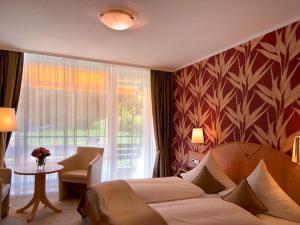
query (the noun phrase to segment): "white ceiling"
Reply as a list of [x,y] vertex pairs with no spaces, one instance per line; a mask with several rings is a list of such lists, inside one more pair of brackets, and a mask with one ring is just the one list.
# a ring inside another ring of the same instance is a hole
[[[0,0],[0,48],[66,56],[133,65],[158,69],[173,71],[238,44],[281,27],[300,19],[300,0],[294,0]],[[101,24],[97,18],[97,14],[100,10],[104,11],[112,8],[132,10],[136,15],[136,24],[130,29],[126,31],[113,31]]]

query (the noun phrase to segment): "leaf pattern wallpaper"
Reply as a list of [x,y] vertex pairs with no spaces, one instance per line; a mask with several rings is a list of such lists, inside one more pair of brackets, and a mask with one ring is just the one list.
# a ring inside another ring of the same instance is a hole
[[173,171],[188,164],[188,151],[196,148],[191,142],[192,128],[197,127],[203,127],[205,135],[205,152],[215,145],[228,142],[239,141],[259,143],[272,146],[279,151],[290,154],[293,142],[294,136],[300,135],[300,21],[223,52],[177,71],[174,76],[173,119],[174,134],[173,143],[172,167]]

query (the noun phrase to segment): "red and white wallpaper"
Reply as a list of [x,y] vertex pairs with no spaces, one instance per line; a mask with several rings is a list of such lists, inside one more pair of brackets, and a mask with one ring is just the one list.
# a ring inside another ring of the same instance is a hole
[[174,131],[172,165],[173,172],[188,163],[188,151],[196,148],[191,142],[192,128],[197,127],[203,127],[205,135],[205,152],[215,145],[226,142],[241,141],[259,143],[272,146],[280,151],[290,154],[294,136],[300,135],[300,21],[238,46],[177,71],[175,75],[173,122]]

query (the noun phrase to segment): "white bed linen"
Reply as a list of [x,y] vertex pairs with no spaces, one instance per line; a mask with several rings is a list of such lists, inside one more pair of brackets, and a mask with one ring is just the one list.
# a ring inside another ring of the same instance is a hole
[[256,216],[265,224],[268,225],[300,225],[300,223],[292,222],[293,221],[284,220],[279,218],[264,214],[260,214]]
[[222,200],[217,197],[211,197],[202,197],[190,199],[181,200],[158,203],[150,204],[150,206],[156,210],[166,221],[170,225],[265,225],[259,219],[251,214],[245,210],[236,205]]
[[[300,225],[300,223],[298,223],[282,219],[278,218],[279,217],[274,217],[270,215],[264,214],[257,214],[259,215],[255,215],[266,225]],[[222,197],[218,194],[204,194],[203,198],[220,198]]]
[[187,182],[177,177],[169,177],[165,178],[159,178],[139,179],[125,180],[135,192],[143,199],[145,203],[152,203],[169,201],[183,199],[188,199],[202,196],[206,193],[202,189],[195,185],[189,182]]

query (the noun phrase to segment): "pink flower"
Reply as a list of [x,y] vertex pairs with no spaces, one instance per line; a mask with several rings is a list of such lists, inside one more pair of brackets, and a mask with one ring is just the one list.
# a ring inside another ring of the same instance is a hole
[[40,147],[36,148],[32,151],[31,155],[34,157],[39,158],[45,158],[51,155],[49,150],[43,147]]

